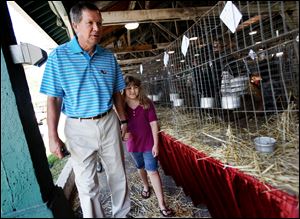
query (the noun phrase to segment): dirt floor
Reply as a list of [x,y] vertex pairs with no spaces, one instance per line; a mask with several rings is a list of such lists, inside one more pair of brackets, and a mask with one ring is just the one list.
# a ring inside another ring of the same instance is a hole
[[[153,190],[149,199],[143,199],[140,195],[142,184],[140,180],[132,159],[125,149],[126,171],[129,185],[131,200],[131,209],[129,215],[135,218],[160,218],[164,217],[160,214],[156,197]],[[169,207],[173,209],[177,213],[174,217],[181,218],[211,218],[210,214],[208,210],[205,205],[198,206],[194,206],[190,198],[185,195],[181,187],[177,187],[174,181],[171,176],[166,176],[161,168],[159,170],[162,181],[165,198],[167,203]],[[106,179],[105,170],[103,170],[99,175],[100,182],[102,183],[101,194],[101,200],[103,208],[107,217],[111,217],[111,203],[110,194]],[[74,211],[77,218],[82,218],[82,214],[80,206],[77,192],[75,187],[71,200],[72,206]]]

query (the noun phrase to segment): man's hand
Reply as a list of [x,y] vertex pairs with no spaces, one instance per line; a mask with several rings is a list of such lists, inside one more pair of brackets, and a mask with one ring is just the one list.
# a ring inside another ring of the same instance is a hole
[[49,144],[50,152],[52,153],[60,159],[64,158],[63,157],[63,154],[61,150],[61,149],[64,145],[64,144],[58,136],[57,129],[60,115],[60,111],[62,102],[62,99],[58,97],[54,97],[48,96],[47,101],[47,122],[48,126]]
[[49,144],[50,152],[60,159],[62,159],[64,156],[62,152],[62,148],[66,146],[65,145],[60,138],[56,137],[58,138],[49,138]]

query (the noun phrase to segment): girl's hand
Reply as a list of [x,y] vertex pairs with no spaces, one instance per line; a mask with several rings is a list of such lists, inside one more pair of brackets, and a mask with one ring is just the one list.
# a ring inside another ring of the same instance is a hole
[[124,141],[126,141],[131,138],[132,138],[132,136],[130,132],[126,132],[123,138]]
[[125,124],[121,124],[121,136],[123,140],[124,138],[124,137],[127,132],[127,123],[123,123]]
[[157,157],[159,153],[159,149],[157,145],[154,145],[152,149],[152,151],[153,157]]

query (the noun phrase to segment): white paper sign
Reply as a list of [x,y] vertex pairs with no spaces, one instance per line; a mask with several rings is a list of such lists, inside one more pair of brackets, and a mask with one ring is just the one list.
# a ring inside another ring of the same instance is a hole
[[140,71],[141,75],[143,71],[143,67],[141,63],[140,65]]
[[233,34],[235,32],[238,25],[242,17],[242,15],[235,5],[230,1],[227,1],[227,2],[220,16],[220,18],[224,23],[230,30]]
[[166,52],[164,52],[164,65],[167,66],[169,59],[169,54]]
[[181,48],[181,50],[184,56],[186,56],[186,54],[189,44],[189,38],[184,35],[183,36]]

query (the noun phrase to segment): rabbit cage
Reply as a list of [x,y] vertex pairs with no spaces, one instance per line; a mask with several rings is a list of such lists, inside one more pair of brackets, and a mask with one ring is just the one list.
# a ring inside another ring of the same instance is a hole
[[[247,2],[237,1],[233,3],[241,14],[241,19],[233,32],[225,25],[220,17],[226,2],[219,2],[203,15],[199,16],[195,22],[186,32],[167,47],[164,53],[147,62],[143,63],[143,71],[141,75],[146,91],[155,104],[159,119],[161,130],[167,133],[188,145],[206,153],[206,154],[232,166],[239,166],[240,170],[289,193],[299,195],[299,123],[298,117],[299,101],[299,3],[295,1],[267,1]],[[270,153],[262,153],[255,150],[253,138],[263,136],[274,138],[276,142],[275,150]],[[182,41],[188,37],[188,47],[185,56],[182,51]]]

